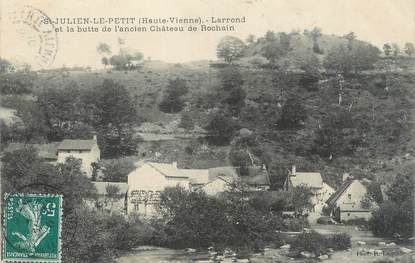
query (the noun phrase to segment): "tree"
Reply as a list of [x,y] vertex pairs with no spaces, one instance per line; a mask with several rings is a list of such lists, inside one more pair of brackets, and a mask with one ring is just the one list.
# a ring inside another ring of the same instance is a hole
[[102,170],[103,176],[102,180],[104,181],[111,182],[127,182],[128,177],[127,179],[128,174],[132,172],[136,167],[132,161],[128,159],[112,159],[110,160],[100,161],[100,166]]
[[239,168],[240,175],[244,176],[248,175],[248,168],[253,166],[262,164],[260,160],[263,153],[262,149],[260,147],[260,143],[256,137],[252,134],[250,135],[241,135],[234,137],[231,143],[231,148],[229,152],[229,159],[232,165]]
[[108,184],[105,189],[106,192],[106,196],[110,203],[110,209],[111,213],[113,210],[113,206],[115,202],[122,198],[122,194],[120,194],[120,188],[116,185],[114,185]]
[[265,35],[265,39],[267,42],[271,42],[276,40],[277,38],[276,34],[274,33],[276,32],[271,31],[267,31]]
[[217,112],[205,128],[208,133],[207,139],[211,144],[218,145],[227,145],[229,144],[234,133],[239,128],[239,124],[234,120],[222,112]]
[[101,60],[101,61],[105,68],[109,65],[109,59],[107,57],[103,57]]
[[246,93],[242,86],[244,82],[242,75],[238,67],[233,65],[229,65],[219,70],[218,74],[219,78],[222,84],[216,88],[213,95],[215,100],[218,101],[218,97],[219,99],[221,108],[228,112],[233,116],[239,116],[241,110],[245,104]]
[[279,121],[280,126],[283,128],[295,128],[300,127],[307,117],[306,110],[303,104],[299,99],[295,98],[291,98],[287,100],[282,108],[282,112],[281,117]]
[[303,54],[299,54],[296,62],[300,69],[304,70],[304,75],[301,77],[299,82],[300,86],[305,88],[309,90],[313,90],[317,88],[317,84],[320,78],[320,69],[321,65],[320,61],[316,55],[311,53],[307,53]]
[[167,242],[174,247],[207,247],[213,244],[219,245],[227,243],[231,235],[232,227],[226,217],[224,204],[216,199],[208,197],[204,192],[193,192],[187,191],[179,187],[175,188],[168,188],[164,190],[160,197],[160,202],[158,206],[164,219],[167,223],[164,230],[169,237]]
[[249,35],[248,36],[246,40],[247,44],[249,45],[253,45],[255,42],[255,36],[251,34]]
[[317,27],[314,27],[309,33],[309,35],[313,41],[313,52],[318,54],[322,54],[323,52],[323,51],[320,47],[318,43],[318,40],[322,35],[321,29]]
[[4,59],[0,58],[0,74],[3,74],[12,72],[14,68],[12,64],[8,61]]
[[401,204],[390,201],[386,201],[382,204],[379,209],[374,212],[370,221],[370,227],[375,236],[379,236],[392,238],[401,237],[409,237],[413,236],[414,227],[413,223],[414,218],[413,207],[413,200],[408,200]]
[[73,138],[80,139],[88,139],[92,137],[93,128],[92,127],[81,100],[82,93],[76,82],[71,82],[60,88],[54,88],[44,89],[39,95],[36,102],[44,117],[50,131],[48,135],[48,139],[55,141],[65,138],[69,139]]
[[236,60],[242,57],[243,56],[243,52],[246,46],[245,45],[242,40],[238,38],[230,36],[224,36],[220,41],[217,47],[217,56],[219,59],[223,59],[226,63],[231,63]]
[[98,53],[102,55],[102,54],[106,55],[110,55],[112,53],[111,48],[107,43],[102,43],[102,42],[98,44],[97,49]]
[[354,32],[349,32],[349,33],[343,36],[348,42],[347,46],[349,50],[351,50],[353,46],[353,42],[356,38],[356,36]]
[[[403,203],[409,200],[413,201],[414,195],[414,180],[412,176],[411,172],[407,171],[409,172],[405,174],[398,174],[393,182],[388,189],[386,194],[392,202],[399,204]],[[412,164],[412,168],[415,168],[413,165]]]
[[192,117],[190,113],[191,112],[186,111],[181,113],[181,120],[179,126],[179,127],[183,128],[187,130],[193,130],[194,126],[195,125]]
[[133,101],[125,87],[113,81],[107,79],[100,85],[95,87],[91,90],[86,92],[82,98],[83,105],[86,105],[88,115],[92,116],[91,123],[98,134],[98,142],[103,156],[110,157],[125,155],[130,155],[136,153],[136,149],[137,145],[140,140],[138,136],[136,136],[133,128],[135,124],[139,123],[139,119]]
[[275,64],[278,59],[284,55],[284,52],[279,43],[275,40],[274,40],[266,43],[266,44],[262,49],[262,54],[271,64]]
[[281,48],[284,54],[285,54],[290,51],[291,51],[291,35],[284,32],[281,32],[277,35],[279,36],[279,40]]
[[121,48],[118,54],[111,56],[109,60],[109,64],[113,66],[116,70],[127,70],[131,69],[136,68],[138,62],[140,62],[143,58],[144,57],[143,53],[137,50],[129,48]]
[[409,42],[405,43],[404,51],[408,56],[412,56],[413,53],[414,55],[415,49],[414,44]]
[[310,210],[313,206],[311,198],[312,198],[313,194],[310,188],[305,186],[300,185],[295,187],[291,190],[291,204],[292,206],[299,215],[302,215],[305,211]]
[[177,78],[176,79],[170,80],[164,92],[163,98],[159,105],[160,110],[166,113],[175,113],[179,112],[183,109],[185,102],[183,98],[183,96],[187,94],[188,90],[188,88],[185,80]]
[[7,72],[0,74],[0,94],[7,94],[5,95],[14,94],[28,94],[32,93],[33,87],[35,82],[37,78],[37,74],[33,72],[27,71],[23,71],[11,72],[7,71]]
[[400,48],[398,44],[396,43],[392,43],[392,46],[393,56],[395,56],[395,57],[399,55],[400,53]]
[[35,102],[22,100],[17,103],[16,108],[16,115],[20,118],[22,122],[17,122],[11,125],[10,129],[13,131],[12,134],[13,139],[17,139],[17,141],[30,142],[36,142],[43,141],[49,137],[51,131],[44,115],[41,109]]
[[350,51],[342,45],[334,47],[327,55],[324,59],[323,64],[326,70],[332,70],[338,73],[346,74],[352,72],[356,74],[364,70],[372,69],[374,64],[378,59],[379,50],[375,47],[371,45],[363,43],[355,43]]
[[316,138],[314,142],[314,151],[323,156],[346,155],[351,155],[355,151],[357,147],[363,144],[361,136],[356,123],[353,119],[351,113],[346,110],[338,108],[335,108],[323,119],[321,127],[316,132]]
[[383,45],[383,50],[385,55],[388,56],[391,54],[392,50],[392,48],[390,44],[386,43]]

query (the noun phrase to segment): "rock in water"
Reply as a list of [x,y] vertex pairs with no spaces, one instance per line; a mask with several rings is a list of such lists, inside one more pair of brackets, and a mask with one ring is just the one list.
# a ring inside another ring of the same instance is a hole
[[401,247],[400,250],[402,253],[407,254],[411,253],[412,251],[413,250],[403,247]]
[[304,258],[311,258],[312,256],[312,254],[311,253],[306,251],[302,251],[301,253],[300,251],[300,255]]

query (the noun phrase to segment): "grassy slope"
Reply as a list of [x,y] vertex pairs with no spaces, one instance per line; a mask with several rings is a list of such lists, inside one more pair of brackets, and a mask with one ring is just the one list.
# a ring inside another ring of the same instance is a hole
[[[272,87],[271,80],[273,71],[250,66],[241,68],[245,82],[244,87],[247,93],[245,113],[251,113],[251,118],[245,117],[242,124],[265,139],[264,148],[275,156],[282,166],[288,167],[296,162],[302,170],[321,170],[327,178],[339,177],[342,172],[357,169],[367,174],[378,171],[385,174],[402,161],[405,154],[415,155],[413,147],[414,145],[412,137],[407,135],[395,141],[388,141],[386,137],[381,141],[376,141],[377,138],[369,138],[369,147],[358,150],[353,157],[337,157],[331,161],[299,153],[290,142],[298,141],[308,146],[312,141],[315,130],[330,106],[337,104],[338,99],[336,90],[330,82],[320,83],[318,91],[307,91],[297,85],[296,75],[292,74],[292,84],[283,92],[283,100],[292,95],[298,96],[303,102],[307,110],[308,118],[303,129],[294,133],[277,131],[272,125],[282,112],[276,105],[281,91]],[[210,67],[207,61],[182,64],[169,64],[157,61],[144,63],[143,68],[133,71],[115,71],[111,70],[91,71],[52,71],[41,73],[36,85],[39,89],[43,87],[62,87],[74,81],[83,89],[98,85],[106,78],[114,79],[127,87],[136,103],[139,114],[148,122],[165,127],[180,119],[180,114],[166,114],[159,111],[157,106],[160,101],[169,79],[178,77],[187,80],[189,91],[186,101],[191,101],[196,95],[204,99],[204,93],[218,86],[217,69]],[[403,112],[412,124],[414,93],[413,88],[415,77],[407,72],[396,74],[388,73],[388,91],[378,85],[381,81],[381,73],[376,71],[354,79],[349,79],[343,98],[344,108],[353,101],[352,112],[356,115],[371,115],[373,105],[375,105],[375,116],[385,116]],[[203,145],[179,140],[146,145],[146,150],[152,149],[152,154],[145,157],[162,161],[178,161],[183,166],[201,168],[211,165],[226,165],[228,147],[212,147],[207,150]],[[301,34],[292,35],[291,44],[292,50],[287,57],[292,63],[299,53],[310,52],[313,44],[311,39]],[[324,35],[317,41],[326,54],[332,47],[342,44],[346,44],[347,40],[334,36]],[[260,41],[246,49],[244,61],[254,56],[258,57],[264,43]],[[192,113],[195,121],[202,126],[206,123],[207,112],[199,110]],[[398,64],[404,65],[406,69],[415,65],[412,60],[402,59]],[[185,149],[189,144],[194,151],[190,155]],[[271,109],[275,111],[271,117],[265,114]],[[155,152],[162,153],[161,157],[155,157]],[[382,59],[380,63],[388,62],[388,59]],[[318,55],[322,60],[324,55]],[[378,133],[384,133],[379,129]]]
[[[414,155],[413,144],[405,138],[397,141],[378,143],[371,141],[369,148],[360,150],[352,157],[339,157],[332,161],[321,159],[315,156],[296,154],[296,149],[292,147],[289,141],[302,141],[309,144],[319,122],[326,113],[324,109],[338,103],[336,91],[329,82],[321,83],[318,91],[308,91],[294,84],[284,91],[284,99],[291,94],[300,97],[306,107],[309,116],[303,129],[293,134],[281,132],[269,127],[273,120],[265,119],[264,114],[269,107],[275,107],[275,121],[281,112],[275,105],[281,90],[275,90],[271,85],[272,71],[267,69],[249,68],[242,68],[243,76],[245,81],[244,88],[247,92],[247,102],[250,106],[246,108],[247,112],[255,111],[255,118],[244,120],[243,125],[269,140],[264,146],[268,151],[272,152],[283,166],[288,167],[294,163],[299,164],[299,169],[320,170],[328,177],[334,177],[338,178],[341,173],[356,167],[367,172],[380,170],[385,171],[382,167],[387,163],[386,167],[392,167],[396,158],[400,159],[407,153]],[[37,86],[43,87],[61,86],[72,81],[77,82],[80,87],[87,88],[100,84],[104,78],[114,79],[127,87],[136,101],[139,114],[145,117],[147,121],[163,126],[168,126],[172,121],[181,119],[179,114],[166,114],[159,111],[157,105],[162,95],[163,88],[167,85],[168,79],[179,77],[187,80],[190,90],[188,99],[192,98],[194,94],[211,89],[218,84],[216,69],[210,68],[206,62],[181,65],[152,62],[144,65],[142,69],[128,72],[120,71],[75,72],[61,73],[47,73],[40,76]],[[380,80],[380,76],[371,74],[362,76],[358,79],[350,80],[343,97],[344,105],[349,105],[353,99],[352,111],[356,114],[362,114],[371,115],[373,102],[376,106],[376,114],[386,115],[395,112],[412,110],[407,113],[410,119],[414,110],[410,103],[415,99],[412,88],[415,82],[414,76],[407,74],[392,74],[388,77],[390,86],[388,92],[376,85]],[[186,153],[185,147],[192,143],[187,140],[156,143],[149,144],[144,148],[153,150],[145,158],[168,162],[177,160],[181,166],[200,168],[227,164],[227,147],[213,147],[206,149],[200,144],[192,144],[193,154]],[[195,121],[202,125],[205,112],[195,112]],[[156,152],[162,153],[159,157],[154,156]],[[293,84],[297,76],[293,73]],[[287,138],[280,139],[283,135]]]

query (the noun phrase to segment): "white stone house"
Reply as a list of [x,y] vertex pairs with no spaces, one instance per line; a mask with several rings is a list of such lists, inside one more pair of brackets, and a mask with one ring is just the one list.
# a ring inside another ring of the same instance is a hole
[[367,190],[366,186],[359,180],[348,178],[343,183],[337,191],[327,200],[327,204],[331,209],[332,216],[338,221],[346,221],[354,219],[363,219],[367,220],[371,218],[372,214],[372,209],[378,205],[374,204],[373,203],[372,208],[364,207],[362,205],[362,201],[365,197]]
[[128,176],[128,181],[127,210],[127,214],[136,213],[144,217],[151,217],[157,215],[156,206],[155,206],[159,201],[159,197],[162,191],[169,187],[173,187],[180,186],[187,190],[191,190],[191,182],[195,182],[195,184],[201,184],[208,178],[208,170],[196,169],[177,169],[177,163],[166,164],[162,163],[148,162],[131,172]]
[[81,170],[85,172],[88,177],[92,177],[93,166],[92,168],[92,163],[100,161],[100,151],[99,147],[97,143],[96,136],[94,138],[90,140],[70,140],[66,139],[61,142],[55,142],[40,144],[10,143],[4,152],[12,152],[16,150],[32,147],[36,149],[40,158],[46,162],[53,164],[65,162],[67,158],[72,157],[81,160]]
[[296,166],[293,166],[292,169],[284,183],[284,190],[289,191],[295,187],[302,186],[309,187],[313,195],[311,199],[312,207],[309,212],[321,213],[323,208],[325,205],[327,200],[335,191],[333,188],[323,181],[321,174],[317,172],[296,172]]
[[189,191],[204,191],[207,195],[214,196],[226,191],[229,187],[231,183],[240,178],[242,182],[246,183],[252,191],[259,191],[269,189],[269,180],[266,172],[261,169],[253,169],[251,176],[238,176],[237,169],[230,167],[219,167],[207,169],[181,169],[177,167],[177,163],[163,163],[147,162],[133,171],[128,176],[127,213],[137,213],[142,216],[147,217],[157,216],[156,205],[159,201],[159,198],[162,191],[169,187],[173,187],[180,186]]
[[81,169],[85,172],[88,177],[91,177],[93,169],[92,164],[98,162],[100,159],[100,151],[99,147],[97,143],[96,136],[91,140],[70,140],[64,139],[59,145],[57,149],[57,162],[64,162],[68,158],[75,158],[81,160]]

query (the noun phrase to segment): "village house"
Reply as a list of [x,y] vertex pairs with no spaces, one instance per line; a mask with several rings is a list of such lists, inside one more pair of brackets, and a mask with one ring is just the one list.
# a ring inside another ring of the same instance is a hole
[[32,147],[36,149],[40,158],[46,162],[53,164],[58,163],[63,163],[66,159],[70,157],[78,159],[81,161],[81,168],[83,172],[85,172],[88,177],[91,177],[93,169],[92,164],[98,162],[100,159],[100,150],[97,142],[96,135],[90,140],[68,140],[66,139],[61,142],[56,142],[41,144],[10,143],[4,152],[12,152],[19,149],[23,149],[28,147]]
[[203,191],[209,195],[214,196],[227,190],[232,182],[239,179],[248,186],[251,191],[257,191],[268,190],[270,186],[268,173],[261,168],[256,167],[249,170],[249,176],[238,176],[238,169],[231,167],[219,167],[208,169],[180,169],[175,162],[170,164],[162,163],[148,162],[143,165],[132,172],[128,176],[128,190],[127,213],[137,213],[142,216],[149,217],[156,215],[157,213],[155,206],[159,201],[159,197],[161,193],[165,188],[170,187],[180,186],[187,190],[194,191]]
[[128,187],[128,183],[114,182],[92,182],[97,191],[96,199],[92,200],[87,200],[87,204],[92,208],[102,211],[114,213],[126,214],[126,207]]
[[63,140],[59,145],[57,149],[57,162],[64,162],[68,157],[75,158],[81,160],[81,169],[85,172],[88,177],[91,177],[93,170],[92,163],[97,163],[100,159],[100,151],[95,134],[92,140]]
[[366,187],[360,180],[356,180],[352,178],[347,178],[340,187],[326,202],[331,211],[331,213],[335,220],[339,221],[339,222],[352,220],[357,219],[363,219],[367,220],[371,218],[371,214],[372,208],[377,205],[373,204],[371,205],[372,207],[367,207],[361,203],[364,199],[368,189]]
[[296,172],[296,166],[293,166],[292,169],[284,183],[284,190],[289,191],[295,187],[302,186],[309,187],[313,195],[311,199],[312,209],[311,207],[310,212],[321,213],[323,208],[325,205],[327,200],[335,191],[331,186],[324,182],[320,173],[316,172]]

